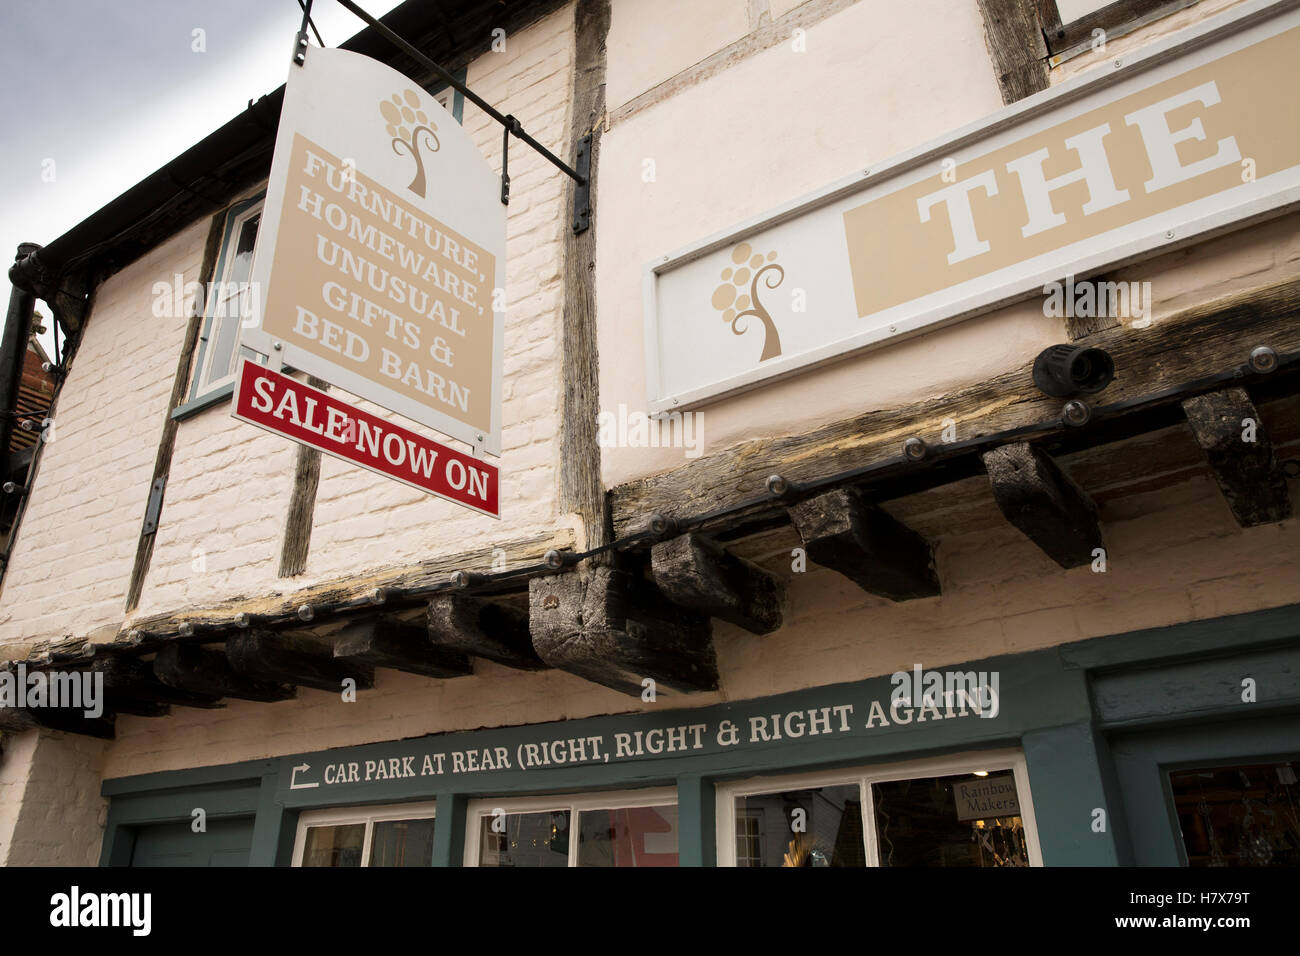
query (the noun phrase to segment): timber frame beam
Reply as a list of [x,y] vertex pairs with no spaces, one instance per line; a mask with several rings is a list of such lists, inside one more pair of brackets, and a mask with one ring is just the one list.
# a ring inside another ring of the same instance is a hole
[[333,656],[341,662],[387,668],[439,679],[458,677],[472,673],[472,665],[468,656],[460,651],[438,646],[430,641],[428,627],[418,624],[380,618],[350,623],[334,638]]
[[[1087,342],[1110,353],[1120,374],[1092,405],[1082,404],[1088,420],[1071,425],[1062,400],[1046,396],[1033,385],[1031,363],[958,389],[942,397],[886,410],[877,410],[801,434],[748,441],[659,475],[619,485],[608,492],[615,535],[620,539],[651,534],[652,517],[673,521],[679,528],[707,533],[722,541],[786,522],[790,505],[845,484],[854,484],[877,503],[983,473],[982,454],[1010,442],[1027,441],[1055,456],[1102,445],[1186,421],[1182,401],[1231,386],[1247,388],[1256,399],[1294,393],[1300,386],[1300,278],[1194,305],[1144,330],[1123,326],[1096,332]],[[1272,371],[1257,370],[1251,363],[1252,351],[1270,347],[1278,358]],[[908,455],[907,438],[918,440],[921,456]],[[769,477],[781,476],[782,493],[769,491]],[[956,441],[944,441],[948,421],[956,423]]]
[[[179,423],[170,414],[184,403],[191,374],[191,367],[203,322],[207,289],[212,281],[227,212],[222,210],[211,217],[200,268],[200,286],[194,301],[194,307],[188,318],[186,331],[173,380],[173,386],[160,436],[150,489],[161,482],[164,488],[169,474]],[[155,517],[154,528],[142,524],[128,590],[125,609],[128,613],[137,608],[152,558],[157,526]],[[151,493],[143,496],[147,504],[141,515],[147,514],[147,505]]]
[[[618,541],[598,553],[574,553],[575,533],[563,529],[415,565],[207,607],[135,618],[126,630],[42,644],[27,653],[27,668],[84,670],[103,657],[155,655],[152,680],[125,667],[102,721],[73,731],[111,735],[114,710],[161,715],[172,703],[159,685],[193,695],[184,704],[208,698],[285,699],[298,684],[336,691],[347,675],[368,687],[374,668],[407,663],[417,645],[408,624],[401,641],[350,647],[336,657],[338,627],[383,616],[428,611],[418,645],[519,666],[555,666],[627,693],[640,694],[646,679],[677,691],[715,690],[719,679],[708,617],[715,616],[761,633],[775,622],[761,572],[727,552],[730,542],[766,527],[795,525],[809,543],[835,544],[820,560],[854,576],[868,550],[848,519],[837,525],[826,516],[872,513],[883,502],[986,473],[1002,512],[1060,564],[1072,566],[1101,539],[1086,495],[1063,480],[1054,458],[1160,430],[1190,429],[1241,522],[1280,520],[1290,506],[1256,407],[1300,394],[1300,278],[1191,307],[1141,331],[1125,326],[1095,332],[1088,344],[1108,350],[1120,374],[1092,407],[1077,401],[1071,409],[1035,390],[1028,365],[924,403],[863,415],[797,436],[750,441],[664,474],[613,488],[607,495]],[[911,568],[913,591],[930,591],[929,546],[921,540],[913,560],[894,559],[892,571]],[[59,722],[65,714],[0,713],[8,728]],[[1008,468],[1034,477],[1028,491],[1007,477]],[[1242,440],[1244,419],[1254,421],[1254,442]],[[956,423],[956,440],[944,441],[948,418]]]
[[1050,72],[1047,62],[1049,53],[1038,3],[1034,0],[977,0],[984,21],[986,41],[1004,104],[1010,104],[1047,88],[1050,81]]
[[1236,387],[1183,400],[1182,404],[1190,428],[1237,523],[1243,528],[1284,520],[1292,516],[1292,507],[1284,474],[1279,466],[1259,414],[1244,388]]
[[690,608],[736,625],[757,635],[765,635],[781,628],[783,587],[775,578],[756,566],[729,553],[715,542],[703,535],[687,533],[656,544],[652,549],[652,565],[654,580],[664,595],[680,606]]
[[1091,500],[1060,468],[1045,452],[1021,441],[1002,446],[984,453],[982,458],[988,472],[995,501],[1006,519],[1059,565],[1066,569],[1087,565],[1098,557],[1096,551],[1103,547],[1096,509]]
[[246,629],[232,634],[226,642],[226,656],[235,670],[255,679],[296,684],[326,691],[341,692],[345,681],[354,681],[354,689],[369,689],[374,687],[374,666],[368,663],[337,658],[309,645],[303,640],[285,632],[276,633],[261,629]]
[[427,638],[434,646],[445,650],[484,658],[507,667],[524,670],[540,670],[549,667],[533,650],[526,616],[515,613],[499,605],[456,592],[436,595],[429,603],[427,617]]
[[864,590],[896,602],[939,595],[940,584],[935,570],[932,549],[925,540],[868,500],[854,487],[836,489],[799,503],[790,509],[790,517],[803,540],[809,559],[847,577]]
[[264,702],[292,699],[296,696],[296,688],[273,681],[260,681],[236,672],[231,666],[225,654],[190,643],[174,641],[158,651],[153,662],[154,674],[165,684],[176,689],[220,698],[224,697]]
[[552,666],[637,697],[648,687],[666,687],[683,692],[717,690],[719,677],[708,616],[671,604],[653,584],[637,574],[603,564],[551,576],[533,578],[530,582],[530,633],[538,656]]

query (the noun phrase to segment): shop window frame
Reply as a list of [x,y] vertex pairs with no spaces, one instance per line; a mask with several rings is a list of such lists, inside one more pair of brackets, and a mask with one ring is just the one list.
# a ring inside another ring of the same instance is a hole
[[469,801],[466,809],[465,828],[464,867],[478,867],[480,858],[482,819],[491,817],[496,809],[501,809],[505,814],[551,812],[568,810],[570,814],[568,856],[567,867],[578,867],[579,834],[578,815],[586,811],[647,807],[672,806],[679,809],[678,837],[680,862],[680,811],[677,787],[671,787],[520,797],[483,798]]
[[1015,780],[1031,867],[1042,867],[1043,862],[1026,761],[1021,749],[967,752],[934,758],[811,772],[750,777],[717,784],[715,789],[716,807],[715,815],[717,866],[736,868],[736,798],[832,786],[858,786],[863,814],[862,823],[865,859],[869,868],[880,867],[875,815],[870,789],[872,784],[912,779],[970,774],[982,769],[993,773],[1011,771]]
[[304,811],[298,815],[291,867],[301,868],[305,851],[307,830],[314,827],[364,824],[365,828],[361,853],[361,868],[369,868],[375,823],[396,820],[434,820],[437,828],[436,800],[419,802],[353,807],[335,807]]
[[[760,854],[765,831],[763,824],[763,818],[760,812],[756,810],[746,810],[743,817],[738,814],[734,816],[735,823],[739,824],[742,820],[754,822],[754,833],[745,832],[743,836],[748,840],[753,839],[756,843],[756,850]],[[736,844],[742,835],[739,829],[734,829],[732,840],[733,867],[741,868],[736,861],[739,859],[735,852]],[[761,860],[761,855],[752,856],[746,855],[745,860]],[[758,864],[748,864],[743,868],[750,868]]]
[[[1267,762],[1293,759],[1300,730],[1300,713],[1283,713],[1238,720],[1214,720],[1210,724],[1188,720],[1185,715],[1176,723],[1131,729],[1112,735],[1110,745],[1132,847],[1123,865],[1189,868],[1170,778],[1171,773],[1188,770],[1229,767],[1243,763]],[[1156,694],[1160,671],[1151,671],[1152,694]]]

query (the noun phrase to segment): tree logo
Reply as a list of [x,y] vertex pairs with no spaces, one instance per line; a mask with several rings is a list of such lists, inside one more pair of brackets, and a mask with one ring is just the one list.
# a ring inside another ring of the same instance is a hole
[[393,94],[389,100],[380,100],[379,109],[386,123],[386,131],[392,138],[392,150],[399,155],[404,151],[414,159],[416,168],[415,175],[408,188],[423,199],[426,191],[426,176],[423,158],[420,147],[420,133],[425,133],[424,145],[431,152],[437,152],[440,145],[436,133],[436,127],[419,107],[419,97],[415,91],[408,90],[403,94]]
[[[760,362],[781,355],[781,346],[778,331],[771,316],[759,299],[760,277],[769,274],[762,284],[768,289],[776,289],[784,279],[784,269],[774,261],[778,255],[774,250],[766,255],[756,254],[748,243],[740,243],[732,250],[731,257],[735,265],[724,268],[721,272],[722,283],[714,291],[711,302],[714,308],[721,312],[723,320],[729,323],[734,334],[742,335],[748,328],[747,318],[755,318],[762,324],[765,337]],[[746,283],[750,283],[748,293],[743,293]]]

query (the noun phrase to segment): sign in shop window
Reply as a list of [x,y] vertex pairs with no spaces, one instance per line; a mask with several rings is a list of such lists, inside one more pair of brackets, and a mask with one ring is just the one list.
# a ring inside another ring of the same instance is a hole
[[1004,753],[820,775],[780,777],[738,783],[719,788],[718,815],[719,865],[762,867],[962,866],[995,867],[1041,865],[1022,757]]
[[470,805],[465,865],[497,867],[674,867],[678,865],[678,811],[673,790],[665,790],[572,797],[552,797],[541,800],[477,801]]

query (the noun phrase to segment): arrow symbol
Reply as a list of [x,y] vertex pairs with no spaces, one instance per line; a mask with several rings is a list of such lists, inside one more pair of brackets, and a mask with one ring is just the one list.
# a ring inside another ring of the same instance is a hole
[[310,769],[310,765],[305,763],[301,765],[294,766],[292,771],[290,789],[299,789],[316,788],[320,786],[320,782],[304,783],[300,783],[296,782],[297,773],[304,772]]

